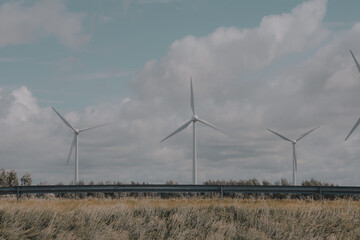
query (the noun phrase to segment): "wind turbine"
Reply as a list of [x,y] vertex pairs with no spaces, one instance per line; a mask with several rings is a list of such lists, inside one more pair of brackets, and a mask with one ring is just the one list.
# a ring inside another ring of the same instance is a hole
[[297,166],[297,162],[295,146],[297,142],[306,136],[319,127],[319,126],[316,127],[304,133],[297,138],[298,139],[292,140],[276,132],[269,129],[266,129],[269,131],[273,133],[278,136],[284,140],[291,142],[293,146],[293,184],[295,187],[296,183],[296,178]]
[[72,126],[55,108],[51,106],[52,108],[55,112],[62,120],[68,127],[74,131],[74,135],[70,150],[67,161],[67,165],[68,164],[73,150],[75,147],[75,177],[74,179],[76,185],[78,182],[78,135],[82,132],[96,128],[103,126],[108,124],[108,123],[95,126],[87,128],[81,129],[77,129]]
[[[346,141],[358,126],[360,123],[360,118],[359,118],[349,133],[345,139],[345,141]],[[356,65],[359,72],[360,72],[360,66],[356,58],[351,50],[350,51],[350,52]]]
[[356,65],[359,72],[360,72],[360,66],[356,58],[351,50],[350,51],[350,52]]
[[196,114],[194,100],[193,92],[192,79],[190,79],[191,99],[191,107],[193,115],[191,119],[184,124],[168,136],[161,141],[162,142],[181,131],[187,127],[192,123],[193,123],[193,177],[193,184],[197,184],[197,157],[196,136],[196,122],[200,122],[208,126],[225,134],[227,134],[225,132],[213,125],[206,121],[199,118]]

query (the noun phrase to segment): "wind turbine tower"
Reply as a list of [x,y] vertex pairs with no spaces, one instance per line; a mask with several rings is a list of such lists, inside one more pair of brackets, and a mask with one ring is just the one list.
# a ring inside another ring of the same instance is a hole
[[82,132],[96,128],[103,126],[108,124],[108,123],[95,126],[87,128],[81,129],[77,129],[72,126],[53,106],[52,108],[55,112],[69,128],[73,130],[74,134],[73,140],[71,146],[67,161],[67,165],[69,162],[69,160],[74,149],[75,147],[75,174],[74,181],[76,185],[78,182],[78,165],[79,167],[78,160],[78,135]]
[[191,119],[184,124],[168,136],[161,141],[162,142],[181,131],[186,128],[192,123],[193,125],[193,170],[192,175],[193,185],[197,184],[197,156],[196,135],[196,122],[200,122],[208,126],[225,134],[227,134],[226,133],[212,124],[206,121],[199,118],[196,114],[193,92],[192,78],[191,80],[190,78],[190,94],[191,100],[190,98],[191,107],[193,115]]
[[269,129],[266,129],[269,131],[273,133],[281,138],[286,141],[288,141],[292,143],[293,155],[293,184],[295,187],[296,183],[296,179],[297,165],[296,150],[295,146],[297,142],[306,136],[319,127],[319,126],[316,127],[304,133],[297,138],[298,139],[292,140],[276,132]]

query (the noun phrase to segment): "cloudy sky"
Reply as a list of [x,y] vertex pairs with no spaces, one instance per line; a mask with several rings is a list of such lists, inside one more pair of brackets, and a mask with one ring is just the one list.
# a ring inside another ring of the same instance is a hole
[[20,176],[27,172],[31,173],[34,182],[68,183],[74,179],[74,158],[66,165],[73,133],[49,107],[53,106],[60,112],[78,129],[106,122],[113,122],[107,126],[82,133],[79,138],[79,176],[86,182],[110,181],[164,183],[168,180],[186,184],[192,182],[192,132],[189,128],[162,143],[159,142],[191,117],[189,78],[193,77],[196,107],[199,116],[230,133],[228,137],[212,129],[198,125],[198,181],[262,178],[272,182],[284,177],[290,181],[292,174],[292,146],[265,129],[270,128],[292,139],[318,125],[322,126],[297,144],[298,165],[297,182],[312,178],[341,185],[360,185],[360,132],[356,130],[347,142],[343,140],[360,116],[360,76],[349,52],[351,48],[360,59],[360,20],[358,16],[360,1],[312,0],[308,1],[282,0],[265,1],[161,0],[108,1],[86,0],[43,0],[37,1],[0,1],[0,168],[16,170]]

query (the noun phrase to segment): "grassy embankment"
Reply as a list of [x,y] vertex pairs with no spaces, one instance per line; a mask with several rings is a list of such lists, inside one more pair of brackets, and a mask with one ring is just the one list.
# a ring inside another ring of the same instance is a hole
[[18,201],[0,199],[0,239],[161,239],[360,239],[360,201],[339,200],[333,201],[275,200],[268,200],[212,199],[153,199],[149,198],[141,199],[126,198],[117,200],[105,199],[65,200],[58,199],[50,200],[35,199]]

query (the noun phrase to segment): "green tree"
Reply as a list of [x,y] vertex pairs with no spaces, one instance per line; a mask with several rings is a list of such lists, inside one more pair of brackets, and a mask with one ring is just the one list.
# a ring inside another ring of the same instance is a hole
[[12,187],[14,186],[18,186],[19,184],[17,173],[16,171],[12,170],[11,170],[7,172],[7,180],[8,186]]
[[3,187],[7,187],[8,185],[7,178],[7,174],[5,170],[3,169],[1,169],[0,176],[0,186]]
[[25,173],[21,178],[20,180],[21,184],[21,186],[31,186],[32,182],[31,175],[30,173]]

